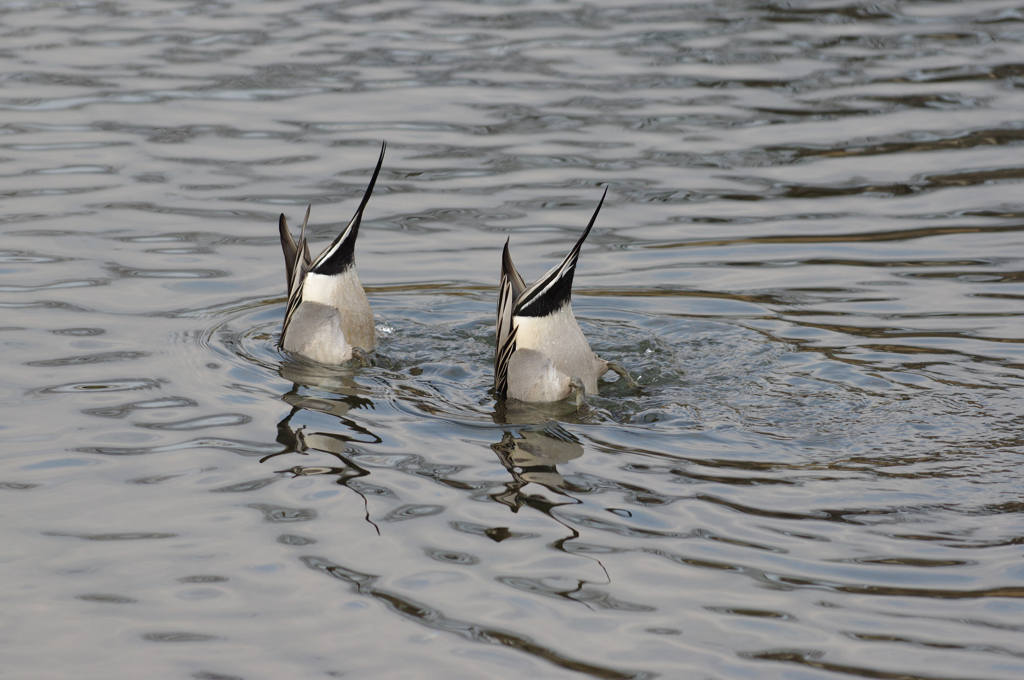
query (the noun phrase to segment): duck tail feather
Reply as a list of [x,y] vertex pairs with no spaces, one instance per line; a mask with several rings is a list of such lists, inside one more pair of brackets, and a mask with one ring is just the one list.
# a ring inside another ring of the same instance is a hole
[[575,270],[582,246],[594,225],[607,194],[607,187],[584,232],[560,264],[554,267],[521,294],[516,301],[513,314],[517,316],[527,316],[542,317],[556,312],[571,301],[572,284]]
[[364,210],[373,191],[382,165],[386,149],[386,142],[384,142],[374,171],[360,203],[354,215],[346,227],[310,266],[311,271],[319,274],[330,275],[339,274],[354,265],[354,251],[360,225]]

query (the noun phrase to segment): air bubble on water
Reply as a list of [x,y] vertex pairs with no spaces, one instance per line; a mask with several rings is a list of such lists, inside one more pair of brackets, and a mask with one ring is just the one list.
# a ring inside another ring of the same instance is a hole
[[391,335],[395,333],[395,328],[386,322],[382,322],[376,325],[376,329],[377,333],[381,335],[386,337]]

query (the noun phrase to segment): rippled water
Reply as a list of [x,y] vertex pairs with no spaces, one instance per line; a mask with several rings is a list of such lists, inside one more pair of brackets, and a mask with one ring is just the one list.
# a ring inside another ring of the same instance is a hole
[[[0,491],[4,521],[0,672],[13,678],[752,678],[1013,679],[1024,677],[1024,423],[1022,142],[1024,138],[1024,13],[1017,2],[730,2],[707,3],[0,2],[0,338],[2,345]],[[579,235],[606,185],[610,195],[580,258],[574,307],[596,351],[638,375],[641,392],[605,382],[590,411],[496,403],[489,391],[499,250],[507,237],[523,276],[532,280],[560,259]],[[382,334],[376,368],[309,369],[277,353],[285,286],[275,218],[283,210],[295,224],[310,202],[315,248],[321,248],[350,218],[385,138],[390,148],[359,239],[356,259]]]

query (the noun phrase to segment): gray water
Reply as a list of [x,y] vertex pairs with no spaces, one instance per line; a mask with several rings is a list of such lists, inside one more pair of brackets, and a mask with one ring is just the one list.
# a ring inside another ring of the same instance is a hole
[[[0,675],[12,678],[359,678],[1014,679],[1024,678],[1024,326],[1024,164],[1024,11],[1018,2],[549,2],[133,2],[0,2],[0,505],[2,509]],[[490,389],[499,252],[507,237],[520,272],[531,281],[564,257],[607,187],[610,192],[575,274],[574,309],[596,352],[627,365],[642,387],[635,393],[609,375],[589,410],[497,403]],[[382,338],[373,368],[310,369],[276,350],[285,299],[277,214],[297,225],[310,202],[314,251],[323,247],[352,216],[384,139],[390,146],[357,245],[357,262]]]

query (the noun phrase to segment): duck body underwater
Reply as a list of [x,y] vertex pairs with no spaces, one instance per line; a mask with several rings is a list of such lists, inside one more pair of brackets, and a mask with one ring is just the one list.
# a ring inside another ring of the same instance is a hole
[[323,364],[336,365],[357,358],[365,365],[371,365],[368,353],[376,348],[376,335],[372,311],[355,268],[354,250],[363,213],[374,187],[381,168],[386,147],[383,143],[377,164],[357,211],[346,227],[315,260],[311,259],[305,234],[310,212],[307,208],[298,243],[293,239],[284,214],[279,217],[280,239],[285,260],[288,285],[288,301],[279,344],[280,349]]
[[553,402],[565,399],[575,392],[577,407],[585,404],[585,395],[598,393],[598,379],[610,370],[616,371],[633,388],[636,384],[620,364],[603,360],[592,351],[572,312],[571,297],[573,277],[581,248],[595,222],[606,195],[607,189],[583,234],[562,262],[528,287],[512,262],[508,239],[503,250],[496,325],[496,341],[494,367],[495,391],[499,396],[527,402]]

